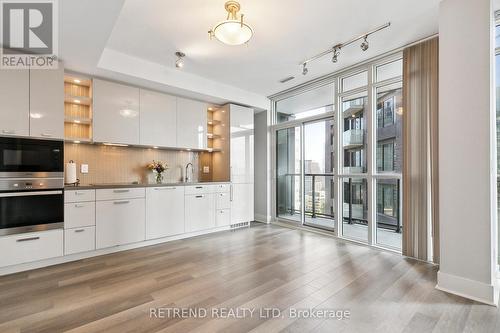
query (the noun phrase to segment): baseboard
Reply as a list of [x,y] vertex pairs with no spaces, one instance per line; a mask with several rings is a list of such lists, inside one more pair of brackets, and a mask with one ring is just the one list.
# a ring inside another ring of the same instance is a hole
[[486,304],[494,306],[498,306],[499,291],[497,285],[492,285],[477,281],[438,271],[438,272],[436,289]]
[[80,253],[74,254],[31,262],[9,266],[3,267],[0,268],[0,276],[25,271],[41,268],[45,267],[79,260],[122,251],[159,244],[182,239],[205,235],[217,232],[225,231],[234,229],[230,226],[225,226],[207,230],[199,231],[161,238],[143,241],[141,242],[117,246]]
[[265,223],[270,223],[271,219],[271,216],[269,216],[258,214],[254,214],[254,220],[258,222]]

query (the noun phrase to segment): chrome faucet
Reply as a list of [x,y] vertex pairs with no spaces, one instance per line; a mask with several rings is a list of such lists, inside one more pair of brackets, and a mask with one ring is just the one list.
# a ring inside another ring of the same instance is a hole
[[188,169],[190,165],[191,167],[191,176],[192,178],[193,170],[194,172],[194,167],[192,163],[188,163],[185,168],[185,177],[184,181],[187,182],[191,180],[189,179],[191,179],[188,175]]

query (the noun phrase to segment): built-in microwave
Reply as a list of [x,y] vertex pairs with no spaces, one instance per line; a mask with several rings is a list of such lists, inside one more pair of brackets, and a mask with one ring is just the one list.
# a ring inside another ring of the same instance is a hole
[[63,141],[45,140],[22,138],[0,137],[0,178],[54,178],[63,177],[64,166],[64,162],[63,149],[64,151]]

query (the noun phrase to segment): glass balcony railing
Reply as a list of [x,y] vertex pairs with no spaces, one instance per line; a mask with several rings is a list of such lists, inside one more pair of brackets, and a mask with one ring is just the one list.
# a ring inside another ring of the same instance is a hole
[[346,149],[362,146],[363,146],[364,142],[364,130],[362,129],[352,129],[345,131],[343,134],[343,147]]

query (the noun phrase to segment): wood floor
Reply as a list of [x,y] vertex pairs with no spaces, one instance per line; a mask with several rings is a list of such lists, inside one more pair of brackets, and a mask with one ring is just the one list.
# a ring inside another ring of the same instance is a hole
[[[390,332],[500,332],[500,317],[497,308],[480,304],[435,290],[436,268],[398,255],[357,245],[314,233],[258,224],[249,228],[178,241],[79,261],[12,275],[0,277],[0,332],[204,332]],[[181,318],[171,316],[156,319],[150,312],[159,308],[224,309],[254,309],[277,308],[281,315],[277,318],[248,314],[242,319],[230,318],[224,319],[207,316]],[[316,318],[290,318],[290,309],[304,309],[347,310],[350,319]]]

